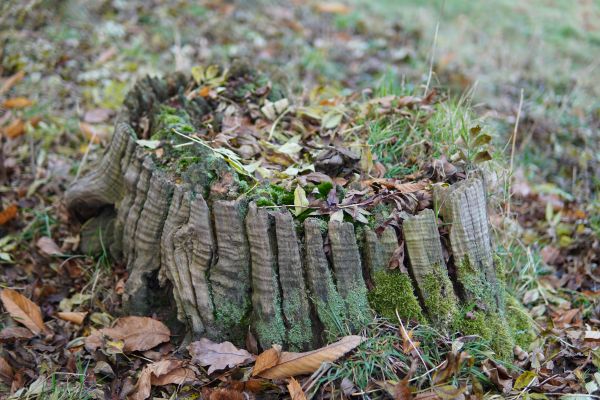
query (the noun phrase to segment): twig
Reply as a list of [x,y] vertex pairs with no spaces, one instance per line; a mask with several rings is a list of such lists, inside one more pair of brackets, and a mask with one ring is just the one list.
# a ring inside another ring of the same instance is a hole
[[508,181],[507,190],[507,200],[506,211],[507,215],[510,215],[511,209],[511,201],[510,203],[511,195],[510,191],[511,187],[511,182],[513,173],[514,157],[516,145],[516,140],[523,102],[524,91],[522,88],[520,94],[520,99],[514,128],[512,138],[511,152],[510,161]]
[[437,21],[436,26],[432,47],[428,77],[423,97],[426,97],[428,92],[433,72],[433,66],[434,62],[439,30],[440,20],[443,14],[445,4],[445,0],[442,4],[440,16]]

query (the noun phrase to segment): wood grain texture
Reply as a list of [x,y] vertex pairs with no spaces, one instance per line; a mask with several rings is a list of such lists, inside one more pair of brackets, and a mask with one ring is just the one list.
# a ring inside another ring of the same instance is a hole
[[367,296],[367,290],[364,282],[360,255],[354,230],[354,226],[350,223],[334,221],[330,221],[328,227],[328,236],[331,244],[332,262],[338,291],[345,302],[350,322],[351,329],[355,331],[363,326],[370,321],[372,317],[368,303]]
[[437,226],[437,219],[432,209],[426,209],[404,221],[403,230],[409,261],[410,273],[416,284],[417,292],[426,308],[425,312],[436,325],[443,328],[449,328],[457,311],[457,301],[452,284],[448,275],[444,260],[440,237]]
[[306,288],[301,255],[294,221],[292,215],[287,211],[273,213],[275,221],[279,280],[282,292],[282,311],[287,330],[287,340],[290,349],[294,351],[306,350],[312,347],[313,342],[313,335],[311,317],[311,311]]
[[242,323],[246,318],[251,308],[250,297],[250,254],[242,212],[241,204],[236,201],[219,200],[212,203],[212,208],[217,245],[218,261],[211,270],[209,279],[212,289],[213,301],[215,305],[215,312],[216,324],[222,328],[223,338],[229,338],[236,343],[242,343],[248,327],[241,327]]
[[277,260],[275,241],[269,215],[266,210],[257,208],[255,204],[250,203],[246,220],[246,230],[251,253],[252,289],[253,327],[256,332],[259,343],[263,349],[268,349],[274,344],[285,344],[285,328],[281,311],[281,302],[276,260]]
[[398,245],[397,237],[394,228],[387,226],[380,237],[369,227],[365,227],[365,237],[364,260],[371,279],[376,272],[387,269],[390,261]]

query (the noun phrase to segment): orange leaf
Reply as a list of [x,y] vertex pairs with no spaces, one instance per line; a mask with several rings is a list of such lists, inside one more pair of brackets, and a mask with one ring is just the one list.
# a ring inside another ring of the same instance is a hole
[[306,396],[301,386],[297,380],[293,378],[291,378],[287,386],[289,392],[292,400],[306,400]]
[[22,97],[14,97],[16,98],[11,98],[4,101],[3,106],[3,107],[7,108],[18,109],[27,107],[33,104],[33,101],[29,100],[28,98]]
[[0,298],[7,312],[18,322],[22,324],[32,331],[35,334],[39,334],[48,330],[44,324],[40,307],[19,293],[11,289],[4,289],[0,294]]
[[273,345],[273,347],[267,350],[260,354],[257,358],[253,369],[252,376],[255,376],[268,369],[274,366],[278,363],[280,357],[281,351],[281,345]]
[[261,372],[259,376],[270,379],[280,379],[305,374],[309,374],[317,370],[323,362],[333,362],[355,348],[363,342],[365,338],[360,336],[352,335],[343,338],[337,342],[316,350],[304,353],[294,353],[282,352],[278,364],[268,370]]
[[210,87],[208,86],[203,86],[198,93],[201,97],[205,97],[209,96],[210,92]]
[[321,2],[316,5],[316,10],[322,13],[341,14],[347,14],[351,11],[350,7],[340,2]]
[[1,211],[0,212],[0,225],[3,225],[14,219],[17,215],[18,211],[18,209],[17,205],[13,204]]
[[77,325],[82,325],[83,322],[87,313],[88,312],[57,312],[57,317],[65,321],[71,322]]
[[25,125],[24,121],[18,118],[17,118],[4,128],[4,132],[5,134],[8,138],[13,139],[17,137],[22,135],[25,131]]

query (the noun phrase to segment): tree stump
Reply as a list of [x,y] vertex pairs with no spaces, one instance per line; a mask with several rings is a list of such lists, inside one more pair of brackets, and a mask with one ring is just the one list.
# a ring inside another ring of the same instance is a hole
[[[488,226],[484,186],[478,177],[460,181],[449,187],[437,187],[434,194],[438,210],[427,209],[405,217],[401,227],[388,227],[376,233],[373,229],[355,224],[310,217],[301,222],[284,207],[264,207],[249,196],[226,197],[220,180],[230,172],[220,172],[208,155],[195,158],[199,177],[205,172],[218,177],[209,189],[201,178],[181,179],[160,165],[141,143],[158,124],[153,117],[158,106],[181,94],[191,81],[183,75],[174,75],[164,80],[149,78],[139,81],[128,95],[116,123],[111,143],[97,167],[74,183],[66,193],[65,199],[69,212],[88,227],[110,226],[110,238],[105,244],[115,258],[123,260],[129,274],[123,299],[128,314],[176,316],[194,337],[202,336],[242,344],[250,330],[264,350],[277,343],[291,350],[308,350],[344,334],[360,331],[378,313],[389,318],[401,317],[431,324],[446,332],[460,331],[466,334],[477,334],[490,340],[494,349],[504,357],[512,354],[513,339],[512,328],[504,313],[504,285],[497,275]],[[451,260],[445,260],[439,231],[441,224],[449,226]],[[201,117],[210,108],[202,98],[195,98],[188,106]],[[392,270],[388,267],[400,247],[408,255],[397,269]],[[89,230],[82,238],[89,238]]]

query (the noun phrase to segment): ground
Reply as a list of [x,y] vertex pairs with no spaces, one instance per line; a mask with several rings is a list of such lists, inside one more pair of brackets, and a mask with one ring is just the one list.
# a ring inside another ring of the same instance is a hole
[[[511,295],[526,306],[528,315],[518,311],[518,324],[531,317],[539,327],[539,335],[529,346],[516,352],[516,361],[504,364],[481,342],[468,337],[445,336],[425,326],[398,327],[399,321],[377,321],[365,333],[370,339],[355,352],[312,380],[302,382],[307,393],[325,395],[342,388],[376,394],[412,391],[416,398],[462,396],[461,387],[476,396],[499,394],[516,398],[547,398],[566,393],[598,394],[600,358],[600,115],[600,6],[594,1],[547,0],[479,2],[463,1],[353,0],[345,3],[286,1],[118,1],[34,0],[26,2],[7,1],[0,4],[1,48],[0,124],[2,128],[0,241],[1,283],[35,301],[55,336],[17,346],[10,337],[3,346],[0,370],[4,394],[17,391],[41,398],[95,398],[118,395],[138,380],[145,358],[105,353],[102,359],[82,348],[82,338],[120,316],[125,268],[105,255],[90,257],[77,252],[78,230],[60,202],[65,189],[99,159],[110,138],[112,123],[126,93],[138,78],[238,59],[248,60],[285,85],[285,91],[310,104],[311,100],[370,90],[423,96],[433,90],[445,99],[427,126],[403,127],[410,137],[386,153],[392,162],[401,153],[404,160],[422,157],[424,153],[451,158],[462,150],[470,160],[482,152],[478,143],[469,143],[469,129],[479,123],[492,137],[494,149],[486,166],[497,180],[490,202],[497,254],[503,263]],[[245,390],[240,370],[224,373],[219,384],[201,374],[202,390],[220,385],[235,393]],[[376,124],[370,126],[373,148],[389,141],[392,130]],[[82,326],[55,317],[57,311],[88,313]],[[285,387],[263,382],[257,392],[285,394]],[[97,371],[100,361],[111,364],[117,379]],[[7,312],[2,316],[2,328],[15,326]],[[167,395],[177,389],[172,385],[154,389]],[[144,353],[146,361],[157,356]]]

